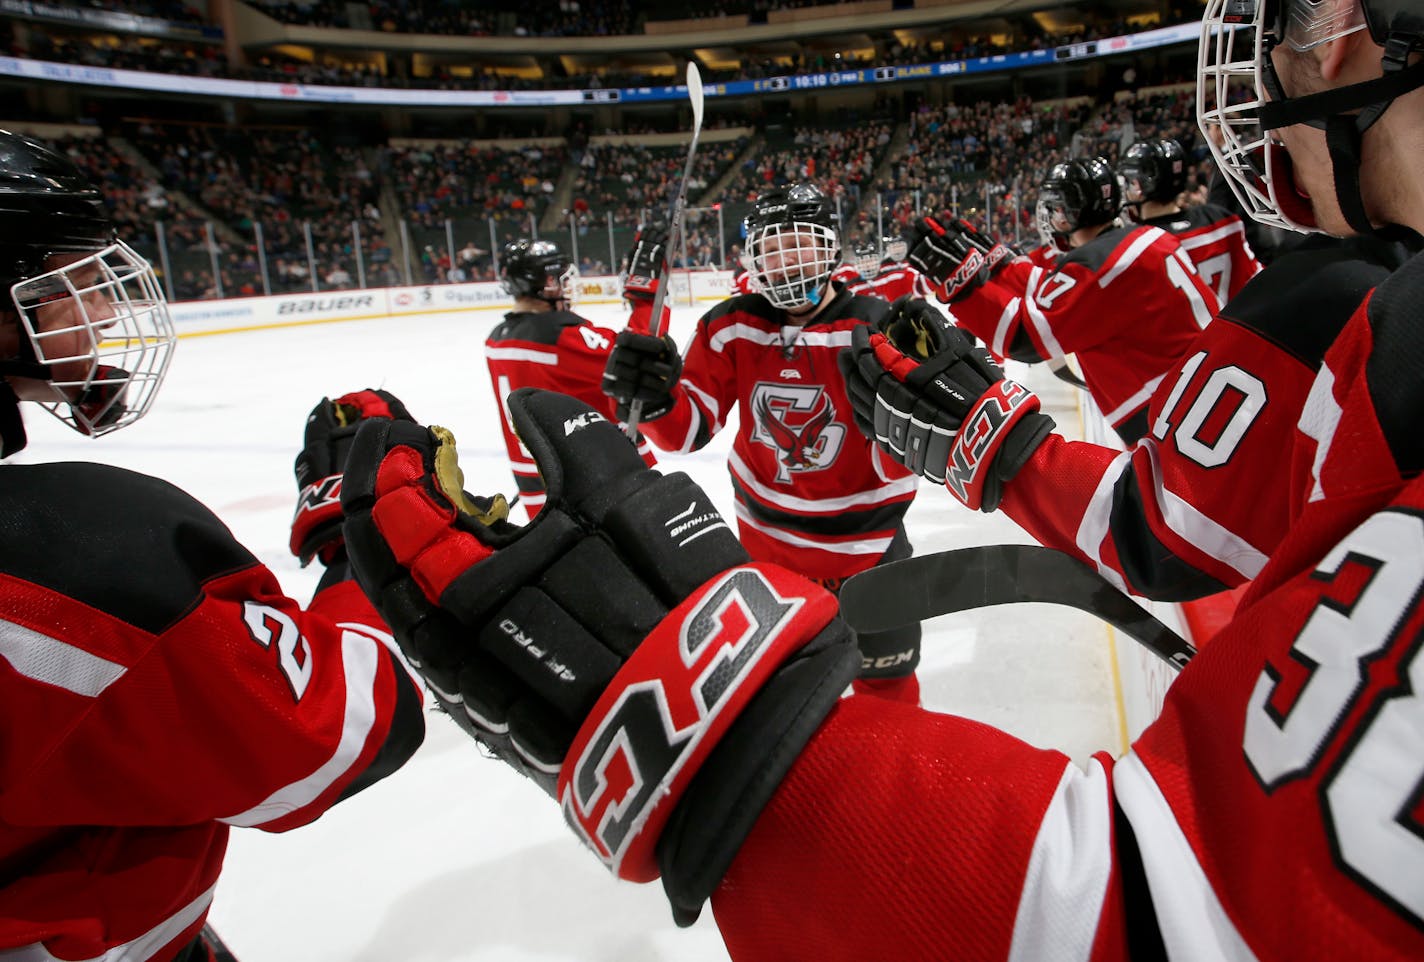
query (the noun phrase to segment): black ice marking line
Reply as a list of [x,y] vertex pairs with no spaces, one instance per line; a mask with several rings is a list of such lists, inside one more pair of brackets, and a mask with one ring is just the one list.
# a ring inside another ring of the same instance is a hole
[[839,592],[842,614],[853,629],[862,633],[884,631],[950,613],[1012,603],[1055,603],[1088,612],[1142,644],[1145,648],[1177,670],[1184,668],[1196,649],[1090,567],[1063,552],[1035,545],[993,545],[958,549],[891,562],[850,577]]
[[[688,62],[686,81],[693,117],[692,137],[689,146],[682,178],[672,200],[668,223],[668,234],[662,257],[662,266],[652,308],[650,332],[655,338],[662,335],[662,313],[670,278],[668,274],[672,254],[680,242],[685,211],[687,186],[691,175],[703,119],[704,93],[699,70],[695,62]],[[636,444],[638,440],[637,426],[640,420],[643,404],[642,400],[634,400],[630,405],[625,432]]]

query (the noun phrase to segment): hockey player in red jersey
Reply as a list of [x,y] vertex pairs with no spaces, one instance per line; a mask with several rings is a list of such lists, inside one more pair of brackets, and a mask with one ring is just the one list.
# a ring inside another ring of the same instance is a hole
[[1187,160],[1184,150],[1176,140],[1138,141],[1128,148],[1116,169],[1123,182],[1125,206],[1134,223],[1159,227],[1177,236],[1183,250],[1196,266],[1198,273],[1224,306],[1262,268],[1248,242],[1244,224],[1240,217],[1225,208],[1209,203],[1183,207],[1178,200],[1187,187]]
[[[730,298],[700,318],[684,364],[670,340],[622,333],[610,358],[605,390],[619,399],[619,411],[636,398],[644,402],[642,431],[662,450],[686,453],[703,447],[739,408],[738,429],[729,460],[741,541],[754,558],[781,564],[834,589],[847,577],[879,563],[908,556],[912,550],[902,523],[919,481],[885,457],[855,429],[835,355],[849,344],[851,331],[881,317],[888,307],[882,300],[855,295],[830,278],[841,257],[835,210],[821,190],[807,184],[763,194],[746,221],[746,244],[757,293]],[[917,628],[864,637],[867,678],[863,684],[917,702],[918,690],[913,673],[920,652]]]
[[931,280],[961,326],[981,339],[996,357],[1032,362],[1059,362],[1070,353],[1076,356],[1089,392],[1108,422],[1129,445],[1145,433],[1147,400],[1195,336],[1208,324],[1219,306],[1216,297],[1198,275],[1174,236],[1157,227],[1118,227],[1121,196],[1116,175],[1104,159],[1092,158],[1055,165],[1040,189],[1037,217],[1065,253],[1051,272],[1030,268],[1026,275],[1012,266],[996,274],[985,264],[986,256],[964,238],[962,228],[951,218],[925,218],[916,223],[909,260]]
[[[617,332],[597,325],[572,310],[577,269],[554,242],[522,240],[506,246],[500,265],[501,285],[515,299],[514,307],[486,338],[485,355],[495,396],[498,401],[506,447],[521,502],[531,519],[545,503],[544,481],[511,425],[504,399],[518,387],[540,387],[569,393],[612,417],[616,406],[601,391],[603,372]],[[623,284],[624,295],[631,309],[629,329],[646,332],[663,261],[666,231],[644,230],[635,238]],[[650,444],[642,440],[639,450],[650,465],[657,463]]]
[[[1060,753],[1036,749],[984,725],[876,699],[838,698],[858,659],[830,596],[776,566],[748,561],[687,478],[647,472],[608,422],[584,418],[570,399],[524,391],[510,401],[522,434],[552,481],[547,513],[522,531],[464,516],[434,466],[449,459],[448,439],[408,424],[376,422],[361,431],[344,493],[349,541],[361,551],[358,570],[372,596],[403,600],[389,612],[398,638],[460,695],[450,703],[475,737],[556,797],[573,831],[621,879],[661,880],[678,920],[691,921],[708,898],[734,960],[1136,959],[1411,960],[1424,957],[1424,857],[1418,795],[1424,749],[1419,643],[1424,627],[1424,453],[1416,426],[1424,411],[1417,374],[1424,258],[1418,256],[1379,285],[1328,353],[1294,454],[1314,465],[1318,486],[1304,493],[1295,525],[1254,584],[1236,619],[1185,668],[1166,694],[1164,711],[1120,761],[1100,753],[1081,771]],[[1424,230],[1417,158],[1424,154],[1424,15],[1404,0],[1289,0],[1274,6],[1209,0],[1203,41],[1205,86],[1219,96],[1203,121],[1238,125],[1222,157],[1260,213],[1341,232],[1393,224]],[[859,360],[883,359],[882,400],[912,429],[899,387],[916,395],[915,414],[931,418],[966,459],[966,483],[986,495],[1000,481],[998,459],[1039,434],[1042,414],[978,352],[951,350],[922,365],[884,332],[857,335]],[[528,671],[526,647],[485,643],[504,618],[549,643],[547,664],[589,666],[587,671]],[[701,535],[694,551],[667,535],[665,521],[688,507]],[[943,326],[918,332],[949,347],[959,334]],[[591,597],[628,598],[615,616]],[[1257,103],[1224,96],[1245,80]],[[1274,138],[1263,164],[1261,126]],[[956,390],[933,386],[946,373]]]
[[930,296],[931,288],[915,268],[906,261],[896,261],[887,256],[879,266],[870,281],[870,293],[887,301],[893,301],[905,296],[924,298]]
[[875,268],[879,260],[878,251],[874,243],[862,242],[855,246],[850,260],[839,265],[831,274],[831,280],[837,282],[846,288],[851,294],[873,294],[871,283]]
[[[0,628],[0,958],[35,960],[109,959],[206,962],[210,951],[199,935],[214,895],[230,826],[283,831],[302,825],[402,765],[423,738],[422,696],[383,623],[350,576],[342,540],[340,494],[344,456],[360,419],[410,419],[398,401],[368,390],[316,405],[296,467],[301,493],[292,529],[292,551],[327,568],[308,608],[285,596],[273,577],[201,503],[158,479],[94,463],[9,464],[0,491],[4,588]],[[68,159],[28,139],[0,131],[0,434],[7,457],[26,443],[18,401],[34,401],[82,433],[101,436],[145,415],[165,375],[175,335],[150,264],[116,238],[101,196]]]

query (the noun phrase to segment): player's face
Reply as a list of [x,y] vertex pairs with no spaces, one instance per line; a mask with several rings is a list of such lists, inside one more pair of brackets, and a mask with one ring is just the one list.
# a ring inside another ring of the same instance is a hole
[[807,231],[794,231],[772,234],[762,241],[763,269],[777,280],[795,281],[800,280],[819,269],[819,264],[826,256],[818,237]]
[[[36,340],[41,345],[42,359],[51,364],[51,380],[57,382],[83,382],[89,375],[94,363],[94,340],[115,323],[116,312],[109,287],[97,262],[89,260],[66,274],[71,285],[57,286],[29,309]],[[52,389],[45,383],[16,378],[13,382],[19,397],[37,399],[52,397]],[[87,260],[92,256],[83,252],[51,255],[44,264],[45,272],[56,271]],[[18,340],[21,334],[18,325],[7,329],[6,355],[13,356],[18,352]]]
[[[1330,233],[1340,235],[1353,233],[1340,210],[1336,197],[1332,165],[1326,143],[1324,131],[1303,123],[1277,129],[1276,134],[1288,157],[1290,184],[1278,184],[1277,191],[1292,190],[1310,208],[1317,226]],[[1283,43],[1274,47],[1270,55],[1282,90],[1292,98],[1302,97],[1327,88],[1312,52],[1296,53]]]

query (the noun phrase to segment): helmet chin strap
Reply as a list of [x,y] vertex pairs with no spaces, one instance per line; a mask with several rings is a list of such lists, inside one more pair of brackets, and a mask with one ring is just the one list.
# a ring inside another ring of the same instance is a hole
[[[1392,36],[1387,43],[1382,60],[1384,75],[1373,80],[1303,96],[1267,102],[1259,108],[1259,119],[1264,131],[1299,124],[1324,127],[1333,171],[1337,202],[1348,224],[1358,233],[1392,239],[1412,233],[1396,225],[1374,226],[1366,213],[1360,189],[1360,172],[1363,135],[1382,115],[1396,97],[1424,85],[1424,59],[1411,67],[1406,64],[1413,45],[1409,39]],[[1273,69],[1268,58],[1265,68]]]

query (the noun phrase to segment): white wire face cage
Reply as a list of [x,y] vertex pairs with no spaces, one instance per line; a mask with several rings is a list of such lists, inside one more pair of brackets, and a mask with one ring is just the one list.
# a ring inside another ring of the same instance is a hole
[[749,233],[747,240],[750,272],[756,288],[776,308],[793,311],[820,303],[833,272],[839,264],[841,252],[837,233],[832,227],[805,221],[770,224]]
[[1041,243],[1046,247],[1050,247],[1061,252],[1066,252],[1071,249],[1067,239],[1074,231],[1061,196],[1057,191],[1043,191],[1037,199],[1035,207],[1035,224]]
[[854,266],[863,278],[872,278],[878,273],[882,257],[876,248],[871,247],[867,249],[856,249],[854,256]]
[[112,246],[64,266],[12,285],[11,295],[37,363],[50,366],[52,399],[37,399],[40,406],[82,434],[97,437],[134,423],[147,413],[167,371],[176,337],[168,308],[151,264],[121,241]]
[[[571,309],[575,303],[578,290],[578,281],[580,274],[577,265],[570,263],[566,269],[558,275],[556,280],[558,296],[562,298],[565,303],[565,309]],[[546,288],[546,296],[556,292]]]
[[1258,111],[1268,98],[1262,72],[1272,43],[1264,19],[1264,4],[1256,0],[1207,0],[1199,52],[1197,96],[1197,120],[1217,164],[1244,209],[1256,222],[1301,232],[1320,232],[1308,203],[1296,193],[1287,154],[1279,142],[1260,128]]

